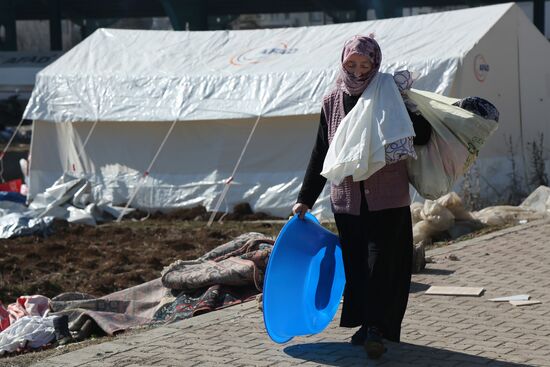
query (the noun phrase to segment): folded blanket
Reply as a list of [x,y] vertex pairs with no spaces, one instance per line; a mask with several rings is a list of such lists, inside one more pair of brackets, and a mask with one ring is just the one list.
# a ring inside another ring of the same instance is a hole
[[237,286],[254,285],[260,291],[269,255],[271,252],[274,241],[261,235],[258,237],[249,235],[249,240],[239,248],[209,260],[204,257],[198,261],[176,261],[162,271],[162,282],[165,287],[182,291],[190,291],[214,285],[224,285]]

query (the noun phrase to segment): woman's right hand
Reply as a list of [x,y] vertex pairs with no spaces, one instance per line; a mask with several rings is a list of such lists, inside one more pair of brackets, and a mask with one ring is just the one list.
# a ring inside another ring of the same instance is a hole
[[293,214],[298,214],[300,219],[304,219],[304,216],[306,212],[310,209],[306,204],[301,203],[297,203],[293,206],[292,211]]

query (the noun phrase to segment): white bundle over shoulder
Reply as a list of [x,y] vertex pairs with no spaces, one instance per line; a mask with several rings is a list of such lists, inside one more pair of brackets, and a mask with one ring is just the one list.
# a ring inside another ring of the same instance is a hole
[[427,144],[414,148],[419,159],[407,161],[409,180],[419,194],[428,199],[436,199],[450,192],[455,183],[469,168],[477,158],[478,153],[488,138],[496,129],[498,125],[496,121],[487,119],[454,105],[459,100],[426,91],[411,89],[406,92],[407,96],[415,103],[420,113],[429,123],[432,128],[431,137]]
[[389,144],[404,138],[415,136],[413,127],[402,98],[391,74],[383,73],[378,73],[361,96],[355,106],[342,120],[336,132],[328,149],[321,174],[335,184],[339,184],[346,176],[352,176],[354,181],[365,180],[385,165],[385,145]]

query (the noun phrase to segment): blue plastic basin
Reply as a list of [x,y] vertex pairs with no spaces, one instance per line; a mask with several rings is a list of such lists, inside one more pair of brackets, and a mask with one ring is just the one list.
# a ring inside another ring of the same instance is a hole
[[313,215],[307,213],[303,221],[295,216],[288,221],[279,233],[270,256],[264,281],[263,296],[263,310],[265,327],[271,339],[278,343],[287,342],[295,336],[319,333],[327,327],[337,311],[344,288],[345,278],[341,251],[338,236],[321,226]]

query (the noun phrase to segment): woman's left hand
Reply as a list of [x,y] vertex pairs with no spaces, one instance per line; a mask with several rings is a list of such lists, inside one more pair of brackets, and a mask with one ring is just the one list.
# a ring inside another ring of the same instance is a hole
[[297,203],[293,206],[292,210],[293,214],[298,214],[300,219],[304,219],[305,214],[310,208],[305,204],[301,203]]

